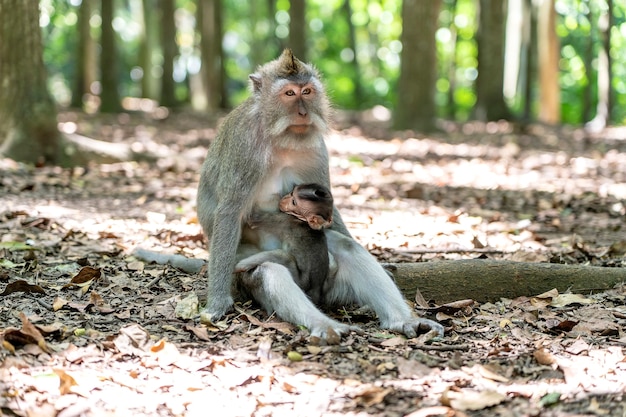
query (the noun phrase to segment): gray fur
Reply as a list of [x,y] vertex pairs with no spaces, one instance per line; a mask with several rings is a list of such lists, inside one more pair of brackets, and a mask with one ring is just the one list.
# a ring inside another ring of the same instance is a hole
[[[208,294],[205,314],[214,319],[221,317],[231,308],[233,301],[231,291],[236,261],[256,252],[277,249],[265,235],[250,228],[245,224],[253,209],[276,213],[280,197],[290,192],[296,184],[317,183],[330,188],[328,155],[323,139],[326,132],[329,109],[327,98],[314,68],[295,59],[290,51],[285,51],[281,57],[261,67],[252,78],[253,92],[251,97],[227,116],[215,140],[211,145],[201,172],[197,202],[198,218],[209,241]],[[418,330],[431,329],[443,335],[443,327],[435,322],[415,317],[396,286],[376,260],[350,236],[336,207],[331,228],[325,230],[329,251],[337,265],[333,285],[322,297],[325,303],[357,303],[370,306],[378,315],[382,327],[402,332],[412,338]],[[312,334],[324,337],[331,330],[338,334],[344,334],[354,328],[330,319],[316,307],[297,284],[289,267],[275,259],[261,264],[251,272],[238,274],[240,281],[268,311],[274,311],[285,320],[308,327]],[[312,85],[316,93],[307,98],[306,107],[312,124],[306,134],[291,133],[285,129],[289,127],[290,109],[282,105],[276,94],[286,81]]]

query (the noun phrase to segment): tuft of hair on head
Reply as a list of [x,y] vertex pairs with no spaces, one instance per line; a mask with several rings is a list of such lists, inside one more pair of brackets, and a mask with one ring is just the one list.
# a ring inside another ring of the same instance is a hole
[[297,187],[297,193],[298,197],[307,200],[316,202],[320,202],[325,201],[332,205],[333,199],[332,194],[328,188],[319,184],[312,183],[310,184],[302,184]]
[[268,75],[277,78],[294,78],[306,76],[316,75],[314,70],[294,56],[292,50],[286,47],[277,59],[259,67],[255,73],[250,75],[249,77],[252,82],[252,90],[258,93],[261,89],[264,78]]
[[304,69],[304,63],[295,57],[291,49],[285,48],[281,55],[278,59],[278,64],[277,73],[279,77],[286,78],[294,76],[300,74]]

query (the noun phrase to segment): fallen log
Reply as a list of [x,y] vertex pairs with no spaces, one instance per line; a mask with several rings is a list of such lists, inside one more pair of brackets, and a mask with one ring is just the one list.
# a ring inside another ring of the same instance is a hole
[[595,267],[591,266],[519,262],[496,260],[475,259],[471,260],[437,261],[418,263],[406,263],[386,264],[394,275],[397,285],[407,298],[414,299],[417,288],[426,300],[432,300],[439,304],[469,298],[479,302],[496,301],[502,298],[511,298],[536,295],[555,288],[561,292],[568,291],[586,294],[606,290],[626,281],[626,268]]
[[[562,292],[569,291],[585,294],[607,290],[622,282],[626,282],[626,268],[592,267],[594,266],[520,262],[497,260],[473,259],[470,260],[436,261],[417,263],[391,263],[383,265],[394,275],[396,283],[404,295],[409,299],[414,299],[417,288],[426,300],[432,300],[439,304],[470,298],[479,302],[496,301],[502,298],[513,298],[521,296],[533,296],[555,288]],[[205,260],[189,258],[182,255],[155,252],[137,247],[132,253],[135,257],[144,261],[170,265],[188,273],[199,273],[205,264]]]

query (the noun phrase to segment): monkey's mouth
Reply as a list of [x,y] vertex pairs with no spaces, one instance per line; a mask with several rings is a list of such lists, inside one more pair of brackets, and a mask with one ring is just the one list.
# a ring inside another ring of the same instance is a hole
[[294,125],[290,125],[288,129],[289,129],[290,132],[297,134],[304,134],[308,132],[310,130],[311,126],[310,124],[296,124]]

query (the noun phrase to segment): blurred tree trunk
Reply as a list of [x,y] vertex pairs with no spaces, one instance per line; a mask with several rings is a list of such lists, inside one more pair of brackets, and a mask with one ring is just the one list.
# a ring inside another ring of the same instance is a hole
[[57,127],[56,116],[57,112],[55,104],[47,89],[47,76],[43,61],[43,51],[41,31],[39,24],[39,10],[37,1],[9,0],[0,0],[0,86],[0,154],[13,159],[39,165],[59,162],[62,156],[60,150],[61,137]]
[[466,299],[473,299],[479,302],[497,301],[503,298],[512,298],[535,295],[557,288],[559,292],[587,293],[611,289],[626,279],[626,269],[576,265],[518,262],[503,260],[467,259],[461,260],[390,264],[398,288],[410,299],[414,299],[417,289],[427,300],[433,300],[439,304]]
[[142,97],[158,100],[158,86],[156,77],[154,76],[153,65],[153,58],[158,49],[158,41],[157,30],[160,26],[158,22],[158,3],[154,0],[142,0],[142,6],[143,24],[140,43],[139,60],[143,72],[141,82]]
[[178,104],[175,95],[175,84],[173,76],[174,68],[174,61],[177,53],[176,32],[176,28],[174,15],[175,11],[175,0],[160,0],[161,10],[161,34],[163,58],[163,70],[161,82],[161,95],[160,104],[167,107],[174,107]]
[[458,36],[455,20],[457,8],[457,0],[451,0],[448,7],[449,13],[448,25],[450,32],[450,40],[447,45],[447,61],[444,73],[447,74],[449,84],[448,88],[446,104],[446,114],[449,119],[454,120],[456,117],[456,105],[455,101],[456,79],[457,46],[458,44],[457,40]]
[[354,83],[354,98],[357,106],[362,107],[364,100],[363,90],[361,80],[361,71],[358,60],[357,54],[356,37],[355,28],[352,22],[352,9],[350,4],[350,0],[344,0],[343,6],[344,16],[346,19],[349,31],[349,48],[353,51],[354,55],[353,59],[351,62],[352,69],[354,74],[352,78]]
[[612,68],[613,64],[613,59],[611,53],[611,33],[612,29],[615,25],[614,5],[613,0],[607,0],[608,9],[606,11],[606,28],[602,34],[603,44],[603,49],[606,54],[606,87],[608,91],[606,92],[607,108],[607,125],[612,119],[613,108],[615,101],[615,91],[612,87],[613,72]]
[[[268,43],[268,39],[257,32],[261,26],[260,22],[270,22],[274,20],[273,15],[268,17],[262,10],[264,3],[257,1],[252,1],[249,3],[250,11],[250,19],[253,30],[253,35],[251,41],[251,45],[250,58],[253,69],[265,62],[264,51]],[[274,33],[270,31],[272,38]]]
[[207,107],[209,111],[214,111],[219,109],[228,107],[227,95],[225,88],[225,78],[223,61],[222,38],[222,5],[221,0],[201,0],[199,4],[198,14],[199,25],[201,37],[201,56],[202,62],[201,71],[205,92],[207,99]]
[[[281,38],[275,36],[277,26],[276,17],[277,8],[276,4],[277,0],[267,0],[268,14],[268,21],[270,28],[269,32],[270,34],[270,43],[277,48],[277,52],[269,56],[273,57],[278,56],[282,51],[285,47],[284,43]],[[265,62],[265,60],[259,63],[261,64]]]
[[477,35],[478,51],[478,76],[476,82],[476,92],[477,100],[474,110],[474,117],[483,121],[491,121],[510,118],[510,114],[504,99],[503,89],[504,85],[504,65],[505,15],[505,0],[479,0],[479,26]]
[[93,0],[83,0],[81,4],[78,8],[78,16],[77,27],[78,45],[75,63],[75,74],[74,87],[72,93],[71,107],[82,108],[84,103],[85,96],[90,93],[92,84],[96,79],[96,46],[95,42],[91,36],[91,27],[90,23],[93,7]]
[[18,0],[0,0],[0,73],[0,121],[0,155],[20,161],[37,165],[57,165],[66,167],[84,165],[91,161],[98,163],[107,163],[140,159],[154,161],[159,156],[149,151],[135,152],[129,144],[100,141],[72,133],[63,134],[57,129],[56,106],[46,87],[47,76],[43,60],[43,50],[41,30],[39,26],[39,2]]
[[307,61],[306,48],[306,30],[305,11],[306,7],[305,0],[290,0],[290,5],[289,14],[290,18],[289,29],[289,46],[296,57],[303,61]]
[[401,38],[402,46],[400,74],[398,88],[398,102],[395,110],[394,122],[397,129],[414,129],[422,131],[433,131],[436,126],[435,84],[437,79],[436,62],[436,45],[435,34],[438,27],[438,19],[441,0],[404,0],[402,4],[402,10],[403,28]]
[[559,74],[559,65],[560,53],[559,40],[556,31],[556,19],[555,0],[541,0],[538,10],[538,39],[542,40],[538,44],[539,95],[539,120],[546,123],[553,124],[559,123],[561,119],[560,97]]
[[101,32],[100,78],[101,79],[100,104],[100,111],[105,113],[110,112],[117,112],[121,110],[120,99],[118,89],[117,78],[118,74],[117,69],[117,57],[115,36],[115,32],[112,25],[115,1],[113,0],[101,0],[101,17],[102,21]]
[[610,32],[614,23],[613,8],[613,4],[612,0],[607,0],[607,9],[600,8],[597,27],[600,39],[598,47],[597,66],[597,91],[598,96],[595,117],[586,124],[586,128],[596,131],[603,129],[610,121],[612,105],[611,82],[612,77],[610,47],[611,41]]
[[594,71],[593,67],[594,51],[594,47],[595,43],[593,34],[595,33],[595,21],[590,0],[581,0],[586,7],[586,11],[584,15],[590,24],[590,36],[585,41],[586,45],[583,57],[582,55],[587,81],[586,85],[584,87],[582,106],[582,122],[588,121],[591,119],[593,98],[593,85],[592,80]]
[[536,78],[537,35],[537,21],[535,8],[533,4],[533,0],[524,0],[524,22],[525,26],[524,47],[526,59],[524,73],[524,102],[522,119],[528,123],[532,118],[533,89],[533,85]]

